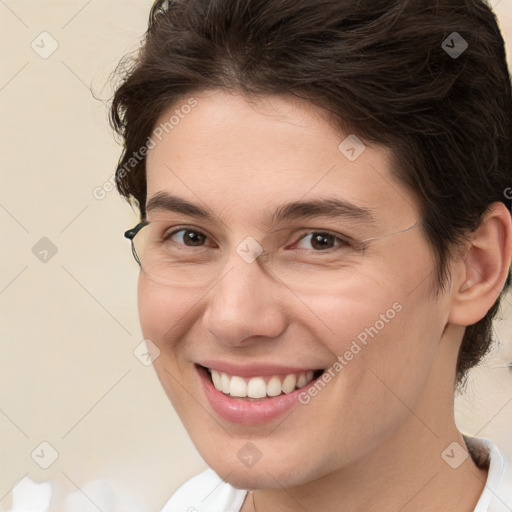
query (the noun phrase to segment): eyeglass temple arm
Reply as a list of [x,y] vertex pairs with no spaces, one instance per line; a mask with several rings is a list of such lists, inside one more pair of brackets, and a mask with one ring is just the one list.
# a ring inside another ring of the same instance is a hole
[[147,221],[142,221],[134,227],[124,232],[124,237],[128,239],[133,241],[134,238],[140,230],[144,227],[149,224]]
[[415,222],[415,223],[408,227],[398,231],[388,234],[377,237],[374,237],[363,240],[362,243],[364,243],[370,241],[383,239],[392,236],[406,232],[420,225],[422,223],[420,222]]

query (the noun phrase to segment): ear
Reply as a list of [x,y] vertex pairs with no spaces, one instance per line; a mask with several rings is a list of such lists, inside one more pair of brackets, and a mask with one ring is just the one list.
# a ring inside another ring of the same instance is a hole
[[470,243],[466,256],[455,264],[453,276],[458,275],[452,282],[452,300],[448,323],[465,326],[473,325],[484,317],[502,291],[510,269],[512,254],[512,220],[511,215],[504,204],[500,202],[494,202],[478,227],[469,237]]

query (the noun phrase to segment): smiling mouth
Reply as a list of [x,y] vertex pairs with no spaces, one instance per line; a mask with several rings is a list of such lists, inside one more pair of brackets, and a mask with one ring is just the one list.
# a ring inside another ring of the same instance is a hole
[[210,368],[198,365],[207,376],[215,388],[226,395],[236,398],[249,401],[258,400],[263,400],[286,394],[291,393],[306,386],[318,378],[324,373],[325,369],[312,370],[282,375],[274,375],[258,376],[247,378],[229,374]]

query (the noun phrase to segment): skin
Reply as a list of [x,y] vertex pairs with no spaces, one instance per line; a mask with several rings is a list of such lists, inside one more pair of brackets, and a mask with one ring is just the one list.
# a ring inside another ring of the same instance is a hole
[[[246,97],[215,89],[193,95],[199,103],[147,155],[148,199],[163,190],[215,211],[219,221],[212,225],[174,213],[176,224],[192,226],[212,238],[223,277],[213,288],[175,288],[158,284],[141,272],[138,291],[140,319],[144,336],[155,343],[162,353],[153,363],[163,387],[198,450],[209,466],[234,487],[253,490],[257,511],[411,511],[473,511],[488,474],[469,458],[454,470],[440,456],[451,443],[465,444],[454,422],[453,405],[456,358],[465,327],[483,318],[503,287],[512,251],[510,214],[497,202],[451,269],[452,280],[445,293],[434,299],[434,256],[420,228],[374,242],[364,256],[338,272],[341,277],[327,289],[293,290],[268,277],[257,262],[246,264],[235,251],[237,245],[249,235],[260,242],[274,226],[263,223],[263,212],[287,201],[336,196],[373,210],[378,225],[360,230],[363,237],[398,231],[420,220],[416,198],[392,176],[389,150],[370,146],[352,163],[337,148],[347,135],[335,131],[322,109],[290,95],[268,95],[250,103]],[[240,363],[265,361],[314,368],[329,368],[364,328],[371,326],[397,301],[403,308],[325,388],[306,405],[299,405],[285,418],[260,426],[239,426],[218,418],[204,395],[193,362],[208,358]],[[250,440],[263,455],[251,469],[240,462],[236,453]],[[338,231],[337,220],[321,218],[299,222],[299,227]],[[251,494],[243,504],[243,512],[254,511]],[[158,121],[166,121],[177,106],[173,105]],[[295,241],[292,230],[286,243]]]

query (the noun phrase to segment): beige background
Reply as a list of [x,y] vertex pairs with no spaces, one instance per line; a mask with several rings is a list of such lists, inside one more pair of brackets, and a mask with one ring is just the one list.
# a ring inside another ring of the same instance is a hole
[[[102,201],[94,198],[93,190],[111,178],[120,150],[106,121],[106,106],[91,97],[89,85],[104,99],[110,96],[106,79],[122,55],[136,49],[144,33],[151,0],[28,1],[0,0],[0,111],[1,135],[0,242],[3,249],[0,267],[0,466],[0,511],[29,509],[16,496],[28,499],[30,480],[38,483],[36,494],[52,493],[50,510],[97,511],[158,511],[179,484],[205,467],[165,396],[150,366],[144,366],[132,353],[143,339],[138,324],[136,301],[136,266],[121,232],[135,224],[137,215],[112,191]],[[503,316],[509,320],[495,324],[501,347],[496,347],[488,366],[473,373],[475,384],[457,402],[457,417],[460,427],[470,434],[490,437],[512,456],[512,374],[504,365],[512,360],[512,301],[509,295]],[[493,1],[509,48],[512,44],[512,0]],[[48,252],[46,262],[39,261],[49,247],[46,236],[57,249],[55,256]],[[51,462],[54,449],[59,457],[45,470],[39,465]],[[39,55],[52,49],[52,44],[59,46],[47,59]]]

